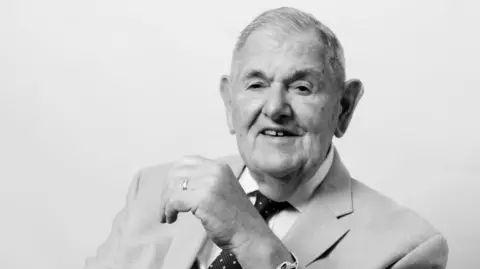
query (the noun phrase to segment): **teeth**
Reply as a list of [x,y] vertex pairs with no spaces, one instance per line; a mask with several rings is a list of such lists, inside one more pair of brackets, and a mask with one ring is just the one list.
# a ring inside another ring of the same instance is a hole
[[266,129],[265,134],[272,136],[276,136],[277,134],[277,132],[272,130],[267,130]]
[[267,130],[263,132],[266,133],[264,134],[271,136],[279,136],[283,137],[284,135],[284,133],[282,132],[277,132],[273,130]]

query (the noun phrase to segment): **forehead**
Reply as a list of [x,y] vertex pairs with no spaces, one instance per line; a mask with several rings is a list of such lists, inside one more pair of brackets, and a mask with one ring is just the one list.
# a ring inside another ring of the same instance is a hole
[[297,70],[308,69],[315,69],[322,71],[324,67],[325,52],[325,48],[320,42],[317,35],[314,30],[299,32],[287,32],[268,28],[255,31],[251,34],[244,45],[234,58],[234,67],[237,78],[252,69],[259,70],[273,76],[277,76]]

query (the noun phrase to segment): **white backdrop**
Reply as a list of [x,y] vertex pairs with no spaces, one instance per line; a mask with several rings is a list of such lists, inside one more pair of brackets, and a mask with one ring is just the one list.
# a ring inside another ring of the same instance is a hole
[[201,154],[210,158],[236,152],[234,138],[229,136],[224,119],[223,106],[217,90],[220,75],[228,71],[231,49],[238,33],[254,16],[267,8],[291,5],[312,13],[335,31],[345,47],[347,60],[347,76],[362,78],[366,92],[345,138],[336,142],[343,159],[355,177],[421,213],[446,235],[450,246],[449,268],[479,268],[480,216],[479,160],[480,152],[478,117],[480,44],[478,30],[480,22],[475,1],[289,1],[188,1],[85,0],[81,1],[44,0],[1,0],[0,8],[0,268],[14,269],[27,268],[83,268],[84,261],[107,236],[114,216],[121,207],[132,175],[141,167],[172,160],[184,154]]

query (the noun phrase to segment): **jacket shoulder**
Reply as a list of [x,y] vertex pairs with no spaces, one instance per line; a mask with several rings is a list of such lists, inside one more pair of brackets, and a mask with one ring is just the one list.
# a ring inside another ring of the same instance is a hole
[[405,206],[399,204],[392,199],[362,183],[352,178],[352,198],[354,206],[354,211],[355,219],[365,228],[374,230],[377,234],[390,235],[394,234],[400,237],[411,239],[413,244],[418,244],[440,233],[430,222],[413,210]]
[[[414,211],[399,204],[390,198],[356,180],[351,179],[351,184],[353,212],[341,218],[340,221],[345,221],[350,229],[348,233],[336,247],[336,251],[331,252],[327,260],[341,263],[341,268],[427,268],[426,264],[432,265],[432,268],[443,268],[448,254],[448,246],[445,239],[429,222]],[[346,255],[350,259],[344,259]]]

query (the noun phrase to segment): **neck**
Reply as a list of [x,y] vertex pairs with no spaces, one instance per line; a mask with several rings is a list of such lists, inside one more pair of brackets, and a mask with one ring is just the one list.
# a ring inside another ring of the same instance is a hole
[[289,199],[297,190],[300,186],[311,179],[316,173],[325,160],[331,148],[326,152],[319,161],[313,161],[309,163],[304,163],[297,168],[286,171],[281,174],[276,174],[266,173],[258,169],[248,167],[253,179],[257,182],[260,192],[269,198],[276,201],[284,201]]

